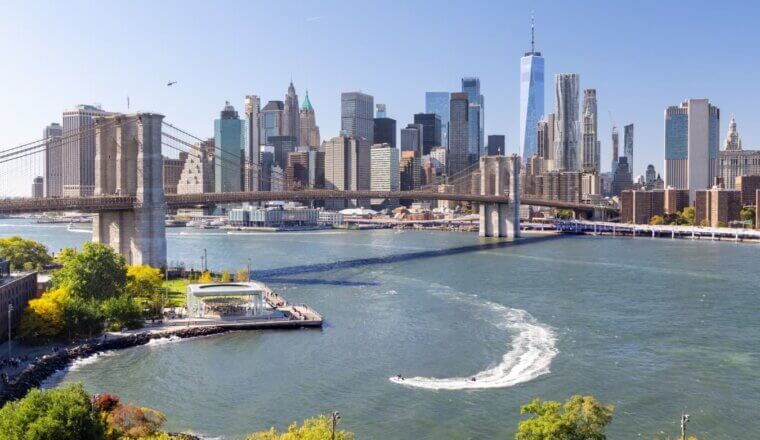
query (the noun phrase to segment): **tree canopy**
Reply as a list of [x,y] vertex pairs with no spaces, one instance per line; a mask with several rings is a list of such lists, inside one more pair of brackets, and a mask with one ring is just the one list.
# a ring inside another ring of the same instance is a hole
[[521,414],[530,414],[529,418],[523,420],[519,423],[518,430],[515,436],[515,440],[606,440],[605,428],[611,422],[614,409],[613,405],[602,405],[591,396],[574,395],[563,404],[555,401],[542,401],[535,398],[531,403],[522,406],[520,410]]
[[[267,431],[254,433],[248,436],[245,440],[330,440],[332,437],[332,422],[329,416],[321,415],[317,417],[308,419],[303,422],[303,425],[299,427],[297,423],[294,423],[289,426],[287,432],[280,433],[274,427]],[[336,429],[335,440],[352,440],[355,438],[353,433]]]
[[85,242],[81,252],[68,256],[63,267],[54,274],[53,282],[56,287],[65,287],[71,295],[85,299],[104,300],[114,296],[119,296],[124,290],[127,279],[127,270],[124,258],[109,247],[99,243]]
[[8,260],[11,266],[12,270],[36,270],[53,261],[51,256],[49,255],[47,247],[36,241],[24,239],[19,236],[11,236],[13,237],[0,238],[0,259]]

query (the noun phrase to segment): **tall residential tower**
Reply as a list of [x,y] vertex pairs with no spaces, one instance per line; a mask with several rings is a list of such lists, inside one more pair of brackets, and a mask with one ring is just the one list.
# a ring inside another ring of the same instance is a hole
[[572,73],[556,74],[555,81],[555,163],[555,169],[559,171],[576,171],[580,169],[579,156],[579,81],[579,75]]
[[584,93],[582,121],[582,137],[581,152],[582,162],[581,166],[583,171],[587,172],[596,173],[600,173],[600,143],[598,139],[598,126],[597,97],[595,89],[585,89]]

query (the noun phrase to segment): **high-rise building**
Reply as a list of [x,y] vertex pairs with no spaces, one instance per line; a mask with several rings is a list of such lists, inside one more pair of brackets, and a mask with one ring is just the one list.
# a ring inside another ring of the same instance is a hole
[[31,193],[33,198],[44,198],[44,191],[43,176],[38,176],[33,179]]
[[260,190],[260,151],[261,139],[259,131],[260,127],[260,98],[255,95],[249,95],[245,96],[246,132],[245,140],[247,152],[246,165],[246,176],[247,184],[244,189],[248,191],[256,191]]
[[95,176],[95,166],[96,146],[94,124],[94,117],[110,115],[99,107],[88,105],[79,105],[75,108],[63,112],[62,170],[63,196],[68,197],[90,196],[94,194]]
[[469,124],[469,107],[468,98],[466,93],[452,93],[450,101],[449,145],[447,159],[447,176],[453,176],[465,169],[469,164],[468,158],[469,150],[469,138],[468,134]]
[[520,147],[522,151],[524,161],[537,152],[536,126],[544,114],[544,59],[539,51],[535,51],[535,27],[532,19],[531,24],[531,50],[525,53],[520,62]]
[[215,143],[215,155],[214,159],[215,169],[215,192],[230,192],[241,191],[241,179],[244,170],[241,158],[244,147],[242,140],[243,130],[243,121],[238,117],[238,113],[230,103],[226,102],[225,106],[220,113],[220,117],[214,121]]
[[555,81],[555,168],[561,171],[577,171],[580,167],[578,154],[579,118],[579,75],[571,73],[556,74]]
[[462,86],[461,91],[467,94],[468,100],[468,142],[469,160],[472,162],[484,153],[484,99],[480,89],[480,80],[476,77],[466,77],[461,80]]
[[188,152],[180,152],[178,158],[171,158],[164,156],[163,159],[163,186],[165,194],[176,194],[184,167],[189,155]]
[[288,153],[287,160],[287,165],[285,169],[286,189],[291,190],[297,190],[324,187],[324,160],[325,154],[312,147],[298,147],[295,152]]
[[376,114],[375,118],[386,118],[387,116],[386,110],[386,106],[387,105],[378,103],[377,105],[376,103]]
[[650,164],[649,164],[646,169],[645,176],[645,182],[647,189],[652,189],[657,176],[657,174],[654,165]]
[[616,125],[613,123],[611,131],[612,160],[611,171],[614,174],[617,168],[618,163],[619,159],[619,137]]
[[215,183],[214,156],[214,138],[204,142],[196,144],[194,148],[189,151],[188,156],[184,164],[177,187],[177,194],[188,194],[209,193],[214,192]]
[[43,137],[46,141],[46,147],[44,161],[44,175],[45,197],[63,197],[62,167],[63,152],[62,141],[63,127],[57,123],[52,123],[45,128]]
[[741,192],[742,196],[742,206],[753,206],[757,207],[757,200],[756,195],[760,188],[760,175],[754,175],[750,176],[738,176],[735,180],[735,189]]
[[419,113],[414,115],[414,123],[423,127],[422,152],[423,155],[427,155],[434,146],[441,146],[441,121],[439,116],[434,113]]
[[400,180],[400,187],[401,191],[419,190],[422,182],[422,170],[420,152],[416,150],[414,151],[402,151],[399,164]]
[[633,158],[634,150],[634,124],[629,124],[624,126],[624,155],[627,159],[627,162],[630,170],[633,172],[634,166]]
[[690,99],[677,106],[668,107],[665,112],[665,185],[681,189],[689,189],[693,199],[696,189],[707,189],[713,185],[717,172],[717,161],[719,146],[719,130],[720,112],[718,108],[710,104],[707,99]]
[[743,150],[741,140],[738,134],[735,118],[732,116],[727,137],[726,137],[724,150],[718,152],[718,178],[725,188],[730,189],[735,188],[736,179],[740,176],[755,176],[760,175],[760,150]]
[[287,164],[287,158],[289,153],[296,151],[297,143],[297,139],[292,136],[269,136],[269,145],[273,147],[274,155],[274,165],[279,167],[284,170]]
[[450,112],[450,92],[426,92],[425,97],[425,113],[434,113],[440,117],[441,121],[441,146],[448,147]]
[[300,124],[300,142],[299,146],[319,147],[320,143],[320,136],[319,127],[316,123],[315,112],[309,98],[308,90],[306,90],[306,95],[299,112]]
[[283,112],[283,116],[282,135],[296,137],[296,145],[301,145],[300,134],[300,128],[299,101],[293,84],[291,80],[285,98]]
[[555,117],[554,113],[549,113],[538,122],[536,128],[536,155],[544,160],[542,169],[545,171],[551,171],[555,170],[554,163],[554,133]]
[[359,92],[347,92],[341,94],[341,130],[343,135],[356,138],[364,138],[371,146],[374,142],[374,121],[373,114],[374,100],[373,96]]
[[621,223],[645,224],[649,224],[652,217],[664,215],[665,195],[664,191],[660,190],[653,191],[649,190],[624,190],[621,194]]
[[392,148],[396,148],[396,120],[388,117],[383,117],[381,118],[375,118],[374,123],[373,136],[376,144],[381,144],[388,143]]
[[488,140],[487,147],[488,155],[505,155],[505,135],[489,135]]
[[269,140],[270,137],[281,136],[283,132],[284,108],[284,103],[281,101],[269,101],[260,112],[259,121],[260,129],[259,127],[260,141],[260,145],[270,145]]
[[400,130],[400,147],[401,151],[421,151],[424,135],[424,127],[419,124],[408,124],[406,128]]
[[445,173],[446,169],[447,157],[447,148],[443,147],[437,147],[432,149],[429,155],[429,159],[432,166],[436,171],[437,174]]
[[701,189],[695,190],[695,224],[704,226],[715,227],[727,227],[731,222],[740,220],[741,202],[741,192],[737,190],[732,190],[715,187],[708,189]]
[[[386,143],[373,145],[371,149],[371,180],[370,189],[373,191],[399,191],[400,187],[399,178],[399,150]],[[398,199],[372,199],[371,204],[383,208],[392,208],[398,205]]]
[[[321,149],[325,154],[325,188],[331,190],[369,190],[371,185],[371,149],[365,138],[356,138],[340,135],[322,143]],[[342,209],[347,206],[354,207],[369,206],[369,200],[355,200],[351,201],[339,200],[329,200],[325,202],[326,209]]]
[[612,188],[612,195],[616,196],[620,196],[623,190],[632,189],[633,183],[632,174],[627,162],[627,158],[624,156],[619,158],[617,166],[613,177]]
[[689,191],[685,189],[677,189],[670,187],[664,189],[664,213],[667,214],[674,215],[681,212],[690,205]]
[[581,167],[584,171],[594,173],[600,173],[600,143],[598,139],[598,125],[597,96],[596,89],[584,89],[583,112],[581,153],[582,161]]

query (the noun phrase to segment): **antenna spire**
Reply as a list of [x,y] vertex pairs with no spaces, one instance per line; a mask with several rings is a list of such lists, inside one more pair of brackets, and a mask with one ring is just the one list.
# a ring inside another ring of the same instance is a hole
[[535,52],[535,22],[534,15],[535,14],[531,13],[531,53]]

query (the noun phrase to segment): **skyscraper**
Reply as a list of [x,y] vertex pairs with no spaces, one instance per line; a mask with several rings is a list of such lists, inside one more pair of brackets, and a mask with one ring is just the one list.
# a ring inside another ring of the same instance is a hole
[[42,176],[38,176],[33,179],[31,194],[33,198],[42,198],[44,195],[44,191],[43,178]]
[[386,104],[382,104],[378,103],[380,104],[376,104],[376,114],[375,118],[385,118],[387,117],[386,110]]
[[256,191],[260,190],[260,136],[259,132],[260,102],[260,97],[253,95],[247,95],[245,99],[246,129],[247,157],[247,161],[245,169],[247,170],[247,179],[248,184],[245,190],[250,191]]
[[426,92],[425,99],[425,113],[434,113],[440,117],[441,121],[441,146],[448,147],[450,111],[450,92]]
[[735,119],[732,115],[724,145],[724,150],[718,152],[718,175],[725,189],[731,189],[736,188],[738,177],[743,176],[760,176],[760,150],[743,150],[742,143],[737,130],[737,125]]
[[469,140],[468,132],[469,120],[469,105],[468,98],[466,93],[452,93],[450,100],[450,115],[449,138],[449,145],[447,157],[447,175],[452,176],[463,170],[468,166]]
[[376,144],[381,144],[385,143],[390,144],[392,148],[396,148],[396,120],[388,117],[384,117],[380,118],[375,118],[374,121],[373,137]]
[[634,124],[629,124],[624,126],[624,155],[627,159],[629,169],[633,174],[634,170],[633,154],[634,150]]
[[488,155],[505,155],[505,135],[489,135],[487,145]]
[[441,121],[439,116],[434,113],[418,113],[414,115],[414,123],[423,127],[422,155],[427,155],[432,148],[436,146],[441,146]]
[[269,138],[275,136],[281,136],[283,132],[284,108],[284,103],[281,101],[269,101],[261,111],[259,119],[260,129],[259,127],[260,141],[260,145],[270,145]]
[[726,137],[724,145],[724,150],[728,151],[737,150],[741,150],[742,148],[741,140],[738,133],[737,128],[736,120],[734,115],[732,113],[729,125],[729,130]]
[[[373,191],[399,191],[399,150],[386,143],[372,145],[371,151],[371,182],[370,189]],[[398,199],[372,199],[372,205],[378,205],[382,208],[392,208],[398,205]]]
[[94,124],[94,118],[100,116],[106,116],[110,114],[97,107],[89,105],[79,105],[75,108],[63,112],[62,170],[63,196],[68,197],[90,196],[94,194],[95,176],[95,164],[96,148]]
[[484,98],[480,91],[480,82],[479,78],[473,77],[462,78],[462,92],[467,94],[468,100],[468,150],[471,161],[477,158],[483,153],[484,139]]
[[578,153],[579,119],[579,75],[571,73],[556,74],[555,81],[555,169],[561,171],[576,171],[580,169]]
[[320,136],[319,127],[316,123],[315,112],[309,98],[308,90],[306,90],[306,95],[299,112],[300,126],[300,146],[304,146],[319,147],[320,143]]
[[406,128],[400,130],[400,151],[415,151],[420,152],[422,148],[424,133],[424,127],[419,124],[408,124]]
[[536,127],[536,152],[535,154],[543,159],[542,168],[545,171],[554,171],[554,133],[555,116],[554,113],[549,113],[542,118],[538,123]]
[[680,189],[689,189],[692,201],[696,190],[709,188],[713,184],[717,171],[717,159],[719,147],[719,127],[720,113],[718,108],[710,104],[707,99],[690,99],[677,106],[668,107],[665,111],[665,185]]
[[531,25],[531,50],[525,53],[521,59],[520,68],[520,144],[523,155],[524,162],[537,151],[536,132],[536,126],[544,114],[544,58],[535,49],[534,26],[533,19]]
[[296,145],[301,145],[300,136],[300,123],[298,97],[293,84],[291,80],[284,100],[282,135],[296,137]]
[[[344,135],[340,135],[322,143],[321,149],[325,154],[325,188],[331,190],[369,190],[371,183],[371,158],[370,145],[362,138],[358,139]],[[324,205],[328,209],[342,209],[347,206],[345,200],[327,200]],[[357,200],[348,202],[350,207],[369,206],[369,200]]]
[[374,121],[373,114],[374,100],[373,96],[358,92],[341,93],[341,132],[347,136],[366,139],[370,146],[373,144],[374,128]]
[[619,159],[619,137],[616,125],[613,123],[611,131],[612,158],[611,171],[613,175],[616,171]]
[[596,89],[585,89],[584,94],[583,107],[582,142],[581,146],[582,170],[586,172],[596,173],[600,173],[600,143],[598,140],[598,119]]
[[62,161],[63,155],[61,138],[63,131],[62,125],[56,123],[52,123],[45,128],[43,137],[46,141],[46,148],[44,161],[44,181],[45,189],[44,193],[46,197],[63,197],[62,170]]
[[220,113],[220,117],[214,121],[215,141],[215,152],[214,156],[215,172],[215,192],[233,192],[241,190],[241,178],[243,170],[241,158],[243,150],[243,144],[242,140],[243,130],[242,120],[238,118],[238,113],[230,103],[226,102],[225,106]]

